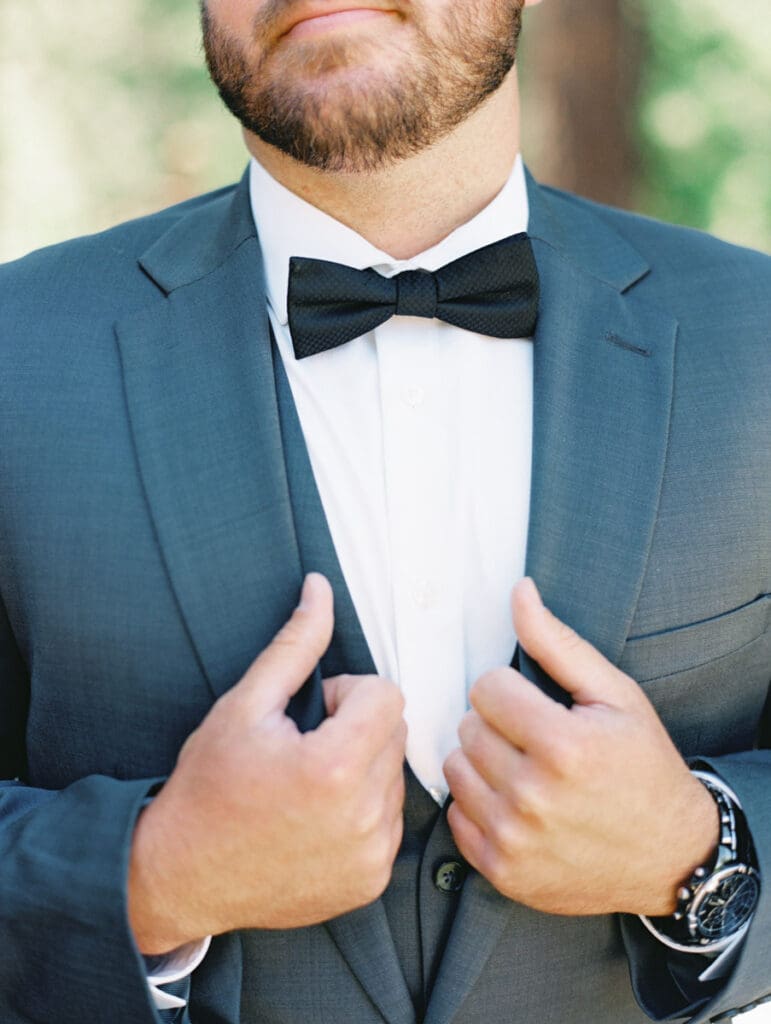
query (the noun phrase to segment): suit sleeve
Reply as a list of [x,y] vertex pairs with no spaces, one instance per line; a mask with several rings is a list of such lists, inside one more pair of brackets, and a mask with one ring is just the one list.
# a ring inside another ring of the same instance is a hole
[[751,751],[710,758],[700,758],[706,767],[717,774],[734,790],[742,805],[753,837],[761,879],[760,899],[749,929],[729,977],[709,982],[699,982],[698,977],[705,965],[693,962],[702,958],[673,952],[650,936],[636,918],[622,916],[622,931],[630,962],[632,981],[638,1001],[651,1018],[658,1021],[690,1018],[691,1024],[706,1024],[711,1021],[730,1020],[734,1015],[754,1009],[760,1003],[771,1000],[771,750],[758,749]]
[[54,1021],[58,1024],[161,1024],[148,990],[144,964],[134,944],[127,918],[126,883],[129,853],[134,824],[145,799],[161,779],[121,781],[101,776],[86,777],[57,792],[32,788],[24,784],[25,766],[24,740],[29,692],[27,673],[15,643],[4,608],[0,602],[0,915],[0,1020],[5,1024],[28,1024],[32,1021]]

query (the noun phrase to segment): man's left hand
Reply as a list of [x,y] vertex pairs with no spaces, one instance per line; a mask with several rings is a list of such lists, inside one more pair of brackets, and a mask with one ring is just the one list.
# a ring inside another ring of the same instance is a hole
[[544,607],[534,583],[526,578],[515,587],[511,598],[514,624],[521,646],[573,698],[572,708],[556,702],[514,669],[502,668],[483,674],[470,691],[471,708],[458,728],[461,746],[449,755],[443,768],[454,800],[448,810],[448,820],[461,854],[505,896],[544,912],[573,915],[625,912],[657,916],[674,912],[677,888],[713,853],[720,832],[715,804],[703,785],[692,775],[641,688]]

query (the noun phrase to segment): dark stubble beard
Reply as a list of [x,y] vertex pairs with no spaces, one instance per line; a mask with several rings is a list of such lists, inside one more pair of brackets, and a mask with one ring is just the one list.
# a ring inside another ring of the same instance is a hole
[[[354,32],[352,39],[320,39],[284,44],[276,39],[277,19],[292,9],[295,0],[268,0],[255,19],[248,47],[217,24],[202,2],[203,40],[209,72],[226,106],[249,132],[303,164],[321,170],[340,173],[369,173],[403,160],[431,146],[459,125],[500,87],[514,64],[521,25],[522,0],[455,0],[445,8],[441,28],[430,35],[420,17],[420,4],[412,0],[400,0],[399,15],[411,28],[409,49],[394,42],[381,44]],[[366,47],[371,47],[378,72],[366,74]],[[380,50],[389,50],[393,57],[386,63]]]

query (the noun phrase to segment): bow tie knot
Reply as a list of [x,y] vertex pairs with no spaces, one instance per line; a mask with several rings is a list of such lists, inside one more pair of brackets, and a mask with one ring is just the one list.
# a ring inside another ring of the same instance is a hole
[[438,292],[436,278],[432,273],[422,270],[402,271],[394,277],[397,286],[396,295],[396,306],[395,311],[397,315],[422,317],[431,319],[437,317],[438,303]]
[[434,318],[475,333],[498,338],[528,338],[534,333],[539,301],[538,274],[529,237],[522,233],[485,247],[460,258],[433,272],[412,269],[387,278],[372,269],[358,270],[332,262],[296,257],[290,259],[287,309],[290,330],[296,358],[300,359],[331,349],[370,332],[395,315]]

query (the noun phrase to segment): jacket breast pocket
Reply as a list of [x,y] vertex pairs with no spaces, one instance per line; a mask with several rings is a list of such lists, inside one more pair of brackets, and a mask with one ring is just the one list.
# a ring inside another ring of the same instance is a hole
[[618,666],[639,683],[647,683],[708,664],[751,644],[768,629],[771,622],[771,594],[763,594],[751,602],[713,617],[651,634],[628,638]]

